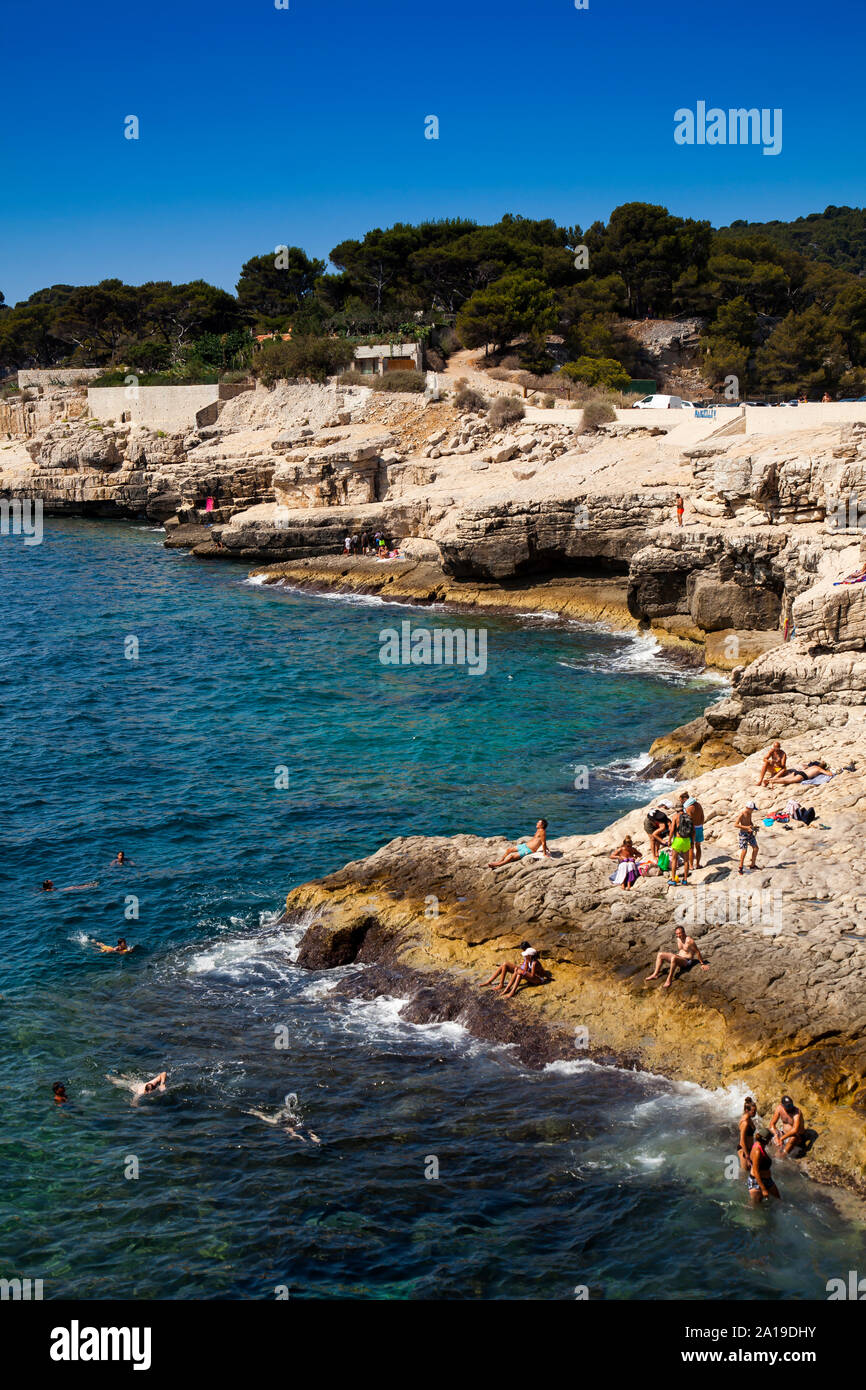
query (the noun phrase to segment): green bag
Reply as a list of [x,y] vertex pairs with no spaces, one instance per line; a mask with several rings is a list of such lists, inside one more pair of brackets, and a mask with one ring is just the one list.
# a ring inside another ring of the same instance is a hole
[[658,868],[663,871],[669,871],[670,867],[670,855],[668,850],[661,850],[658,857]]

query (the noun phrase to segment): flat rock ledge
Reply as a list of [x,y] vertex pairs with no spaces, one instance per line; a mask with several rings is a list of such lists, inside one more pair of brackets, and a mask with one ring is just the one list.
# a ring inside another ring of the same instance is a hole
[[[782,1093],[792,1093],[818,1136],[803,1165],[812,1177],[866,1193],[866,903],[859,869],[866,816],[866,774],[858,767],[797,796],[818,811],[813,827],[759,829],[759,869],[738,877],[735,814],[753,796],[763,812],[781,808],[796,789],[756,790],[760,754],[732,766],[715,770],[687,783],[707,811],[704,863],[688,888],[670,888],[663,878],[643,879],[628,893],[609,884],[610,854],[626,832],[645,845],[644,808],[633,811],[600,834],[553,839],[551,860],[525,860],[493,871],[486,866],[506,842],[461,835],[451,838],[404,837],[320,880],[295,888],[287,898],[287,919],[311,921],[300,943],[299,963],[316,971],[354,962],[366,968],[343,978],[337,988],[364,996],[386,995],[406,999],[401,1015],[412,1022],[457,1020],[477,1037],[513,1048],[513,1056],[529,1067],[580,1056],[641,1068],[713,1089],[735,1084],[756,1097],[765,1119]],[[554,979],[505,1001],[478,985],[526,936],[539,948]],[[695,936],[711,969],[694,968],[666,988],[646,981],[658,949],[668,949],[678,921]],[[834,768],[850,760],[864,744],[859,727],[825,732],[820,749]],[[795,767],[818,748],[813,737],[788,740],[789,762]]]

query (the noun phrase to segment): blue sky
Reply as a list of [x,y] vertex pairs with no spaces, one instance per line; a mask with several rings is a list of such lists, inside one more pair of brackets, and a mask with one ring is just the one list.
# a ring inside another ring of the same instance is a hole
[[[52,283],[91,283],[112,275],[130,282],[201,277],[233,291],[242,262],[286,242],[324,257],[336,242],[378,225],[460,215],[488,222],[508,211],[587,225],[623,201],[646,200],[720,225],[734,218],[790,218],[834,204],[862,205],[866,118],[861,93],[866,10],[861,0],[673,4],[668,0],[590,0],[586,11],[566,0],[293,0],[281,11],[269,0],[149,0],[142,5],[44,2],[6,10],[0,107],[3,154],[0,286],[10,304]],[[783,152],[768,158],[756,147],[682,147],[673,143],[674,110],[706,104],[783,109]],[[138,141],[123,139],[124,117],[135,114],[141,123]],[[440,118],[439,141],[423,138],[427,115]]]

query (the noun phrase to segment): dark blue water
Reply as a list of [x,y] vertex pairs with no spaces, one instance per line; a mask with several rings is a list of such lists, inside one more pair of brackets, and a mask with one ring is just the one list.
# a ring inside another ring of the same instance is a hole
[[[379,632],[407,615],[421,627],[478,621],[267,590],[244,583],[244,572],[165,551],[155,531],[79,521],[49,523],[41,546],[0,539],[0,728],[4,757],[0,912],[3,1190],[0,1199],[0,1277],[43,1278],[46,1297],[271,1297],[283,1285],[296,1296],[573,1298],[578,1285],[606,1298],[824,1297],[824,1283],[866,1260],[862,1206],[804,1181],[793,1164],[779,1165],[785,1210],[750,1212],[741,1181],[725,1177],[740,1092],[711,1092],[579,1061],[532,1075],[451,1025],[419,1028],[400,1021],[397,1001],[349,1002],[333,993],[334,976],[303,973],[292,962],[300,931],[271,925],[288,888],[409,833],[521,834],[542,813],[556,835],[596,829],[647,795],[621,765],[638,758],[655,735],[698,714],[714,687],[663,666],[648,640],[488,618],[488,670],[480,677],[455,668],[382,666]],[[128,1088],[168,1066],[169,1093],[133,1106]],[[125,960],[100,954],[88,938],[113,941],[123,932],[138,948]],[[42,879],[99,886],[70,893],[41,894]],[[71,1104],[53,1106],[51,1082],[66,1082]],[[575,768],[590,767],[589,788],[575,790]],[[108,867],[121,848],[134,866]],[[297,1132],[266,1122],[282,1112]]]

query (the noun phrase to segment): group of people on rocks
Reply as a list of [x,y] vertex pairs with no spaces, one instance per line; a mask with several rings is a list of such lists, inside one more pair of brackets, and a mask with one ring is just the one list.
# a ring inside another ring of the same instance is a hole
[[749,1095],[743,1102],[743,1112],[739,1122],[737,1151],[741,1171],[746,1174],[750,1200],[754,1206],[770,1198],[781,1199],[781,1195],[772,1175],[771,1145],[775,1146],[779,1154],[796,1158],[803,1157],[814,1134],[808,1130],[802,1111],[789,1095],[783,1095],[774,1110],[769,1127],[759,1126],[757,1104]]
[[[673,808],[668,801],[660,801],[645,816],[644,829],[650,838],[648,855],[642,856],[630,835],[626,835],[618,849],[610,856],[618,865],[611,877],[611,882],[627,891],[642,877],[668,873],[670,885],[687,884],[689,873],[700,867],[704,832],[705,812],[700,802],[687,791],[681,791]],[[677,874],[682,864],[682,880]]]
[[365,531],[358,535],[347,534],[344,539],[344,553],[347,557],[372,556],[382,559],[397,558],[399,554],[399,545],[397,541],[390,540],[378,532],[372,535]]

